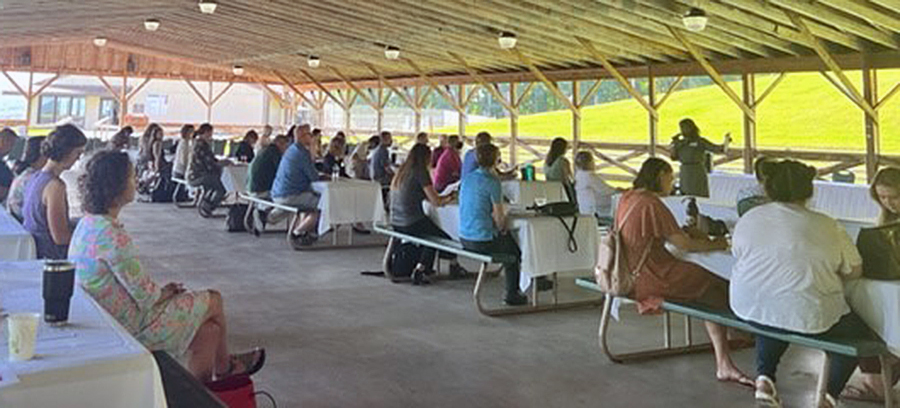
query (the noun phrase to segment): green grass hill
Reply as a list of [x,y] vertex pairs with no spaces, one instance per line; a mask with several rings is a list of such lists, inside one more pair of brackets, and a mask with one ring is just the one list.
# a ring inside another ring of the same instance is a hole
[[[788,74],[757,109],[757,142],[760,147],[829,150],[865,151],[862,111],[818,73]],[[737,147],[742,143],[741,110],[715,85],[674,92],[660,110],[660,143],[668,143],[677,130],[677,124],[680,119],[690,117],[697,122],[705,136],[718,144],[725,132],[731,132]],[[583,108],[583,139],[593,141],[648,143],[648,118],[642,107],[632,99]],[[571,137],[572,121],[570,112],[566,110],[521,116],[519,122],[519,137]],[[880,110],[882,151],[886,153],[900,153],[900,96],[896,96]],[[473,134],[478,131],[486,130],[496,135],[509,135],[508,118],[468,124],[467,132]],[[900,79],[900,70],[879,71],[878,85],[881,95],[886,94]],[[757,96],[761,94],[777,76],[760,74],[757,78]],[[861,89],[860,72],[848,72],[848,76],[856,82],[857,89]],[[456,126],[433,130],[437,132],[456,133]],[[741,82],[733,82],[729,85],[740,95]]]

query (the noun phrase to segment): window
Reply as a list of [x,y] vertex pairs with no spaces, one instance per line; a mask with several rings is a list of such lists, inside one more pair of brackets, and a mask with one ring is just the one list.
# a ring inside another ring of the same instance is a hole
[[39,102],[38,123],[44,124],[49,123],[55,123],[65,119],[71,118],[75,124],[84,125],[85,109],[85,98],[77,96],[42,95]]
[[167,95],[155,95],[151,94],[146,96],[145,103],[145,113],[152,118],[158,118],[167,114],[167,105],[168,99]]
[[102,122],[102,120],[107,119],[107,124],[118,125],[118,113],[119,109],[117,100],[109,98],[103,98],[100,102],[100,111],[99,118]]

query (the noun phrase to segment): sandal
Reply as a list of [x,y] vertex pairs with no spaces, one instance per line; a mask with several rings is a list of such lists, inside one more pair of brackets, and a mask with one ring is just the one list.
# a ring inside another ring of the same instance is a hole
[[[755,394],[755,398],[759,406],[778,408],[782,407],[781,402],[777,394],[777,390],[774,383],[768,376],[761,375],[756,378]],[[764,389],[766,386],[771,392]]]
[[882,403],[884,402],[884,396],[878,394],[875,390],[864,385],[855,385],[847,384],[840,396],[847,399],[867,402]]
[[231,354],[229,360],[229,367],[225,372],[217,375],[217,379],[238,375],[244,375],[251,376],[260,370],[264,366],[266,359],[266,352],[264,348],[256,348],[247,352],[235,354]]

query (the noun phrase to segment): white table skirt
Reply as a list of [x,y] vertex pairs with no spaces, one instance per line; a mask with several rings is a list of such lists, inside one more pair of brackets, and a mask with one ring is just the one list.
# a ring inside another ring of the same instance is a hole
[[[522,253],[522,261],[520,273],[520,286],[523,291],[530,286],[532,278],[560,272],[572,272],[591,271],[595,266],[598,235],[596,221],[593,216],[580,216],[575,232],[578,249],[575,253],[568,252],[568,234],[558,219],[554,217],[538,216],[510,216],[509,227],[518,243]],[[424,205],[425,212],[432,220],[455,240],[459,240],[459,206],[456,204],[435,208],[426,201]],[[565,217],[566,222],[571,225],[572,217]]]
[[562,182],[509,180],[502,182],[502,186],[503,194],[512,204],[524,207],[533,205],[536,198],[543,198],[550,202],[568,201]]
[[318,207],[320,211],[320,217],[318,231],[320,235],[325,233],[334,226],[357,223],[382,222],[386,219],[380,183],[351,179],[342,179],[338,181],[321,181],[313,183],[313,189],[321,195]]
[[[24,362],[8,362],[7,357],[7,339],[4,334],[0,342],[0,372],[14,372],[18,379],[13,383],[0,382],[0,407],[91,407],[95,408],[134,407],[163,408],[167,405],[158,368],[151,354],[83,291],[77,287],[71,304],[69,325],[59,328],[52,328],[42,323],[39,329],[35,359]],[[23,262],[0,262],[0,303],[5,313],[21,311],[41,312],[43,303],[41,296],[41,263],[37,261]]]
[[228,192],[245,193],[246,190],[247,181],[249,166],[244,164],[237,164],[235,165],[227,166],[223,167],[221,178],[223,185]]
[[0,208],[0,261],[31,260],[36,258],[36,248],[33,238],[12,215],[7,212],[5,208]]

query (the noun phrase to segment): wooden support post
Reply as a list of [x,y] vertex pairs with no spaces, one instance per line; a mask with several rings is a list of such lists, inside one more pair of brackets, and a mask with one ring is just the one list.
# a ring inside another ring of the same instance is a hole
[[518,135],[518,111],[520,103],[516,96],[517,84],[516,82],[510,82],[509,87],[509,93],[510,103],[516,107],[516,112],[510,112],[510,133],[509,156],[510,163],[513,165],[517,165]]
[[[878,112],[873,110],[873,112],[864,112],[866,147],[866,167],[867,181],[871,184],[879,167],[880,145],[880,122]],[[870,106],[876,105],[878,101],[877,76],[877,71],[871,66],[868,54],[864,53],[862,70],[863,80],[863,97],[866,104]]]
[[[656,149],[658,142],[658,136],[659,132],[658,127],[659,123],[658,110],[657,115],[653,115],[649,110],[648,113],[649,148],[648,152],[650,157],[656,157]],[[648,66],[648,101],[651,106],[656,106],[656,88],[655,77],[653,74],[652,66]]]
[[[26,116],[26,136],[30,126],[32,117],[33,101],[35,96],[33,92],[33,72],[30,67],[29,72],[29,82],[28,95],[24,95],[27,99],[26,107],[27,111]],[[58,75],[52,80],[48,83],[51,83],[60,76]],[[46,87],[42,87],[38,93],[44,89]]]
[[417,84],[414,88],[414,101],[417,106],[414,110],[415,120],[415,132],[418,133],[422,130],[422,107],[420,97],[421,99],[421,88]]
[[126,126],[126,119],[128,111],[128,99],[127,90],[128,76],[126,71],[123,75],[123,83],[121,92],[120,105],[120,111],[119,126],[122,127]]
[[458,133],[461,138],[465,137],[466,129],[467,118],[466,107],[466,87],[463,83],[458,86],[458,105],[462,108],[459,112],[458,119]]
[[[743,117],[743,136],[744,140],[743,157],[744,173],[749,174],[754,173],[754,163],[756,148],[756,125],[754,117],[744,114]],[[757,104],[755,86],[755,74],[745,72],[742,76],[742,92],[744,102],[750,106],[755,111]]]
[[579,81],[575,80],[572,83],[572,104],[575,108],[572,112],[572,126],[573,146],[572,151],[574,163],[574,156],[578,151],[582,135],[582,123],[579,85]]
[[378,97],[378,104],[380,109],[376,112],[377,120],[376,128],[379,134],[384,130],[383,120],[384,122],[384,114],[383,110],[387,102],[387,98],[385,97],[383,85],[379,80]]

